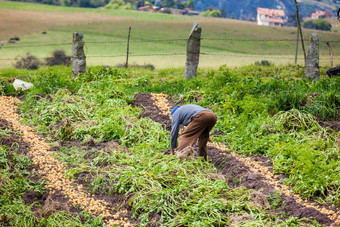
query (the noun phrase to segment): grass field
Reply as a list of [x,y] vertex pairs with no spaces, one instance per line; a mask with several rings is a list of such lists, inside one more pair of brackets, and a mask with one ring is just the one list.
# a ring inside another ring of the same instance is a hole
[[[13,37],[19,37],[20,41],[13,44],[6,44],[1,50],[0,68],[13,67],[15,57],[23,56],[28,52],[40,58],[50,56],[55,49],[63,49],[69,55],[71,51],[71,45],[41,46],[35,45],[50,44],[71,43],[73,32],[83,32],[86,44],[85,51],[88,58],[87,65],[116,65],[125,61],[128,26],[132,26],[130,49],[131,63],[142,64],[153,64],[156,68],[183,67],[185,62],[186,41],[137,42],[141,40],[160,40],[187,39],[194,22],[198,22],[202,28],[201,56],[200,67],[209,67],[216,68],[224,64],[232,66],[238,66],[246,64],[252,64],[256,61],[267,60],[278,65],[290,63],[294,63],[296,28],[274,28],[260,27],[252,22],[245,22],[227,19],[180,16],[141,12],[61,7],[35,4],[7,2],[0,2],[0,19],[5,22],[0,24],[0,40],[7,40]],[[334,53],[334,64],[340,63],[340,58],[336,57],[340,54],[340,39],[338,34],[334,32],[322,32],[318,31],[321,41],[337,41],[331,42]],[[320,44],[321,65],[325,66],[329,65],[328,46],[324,42]],[[302,47],[299,47],[299,63],[303,63]],[[307,39],[313,31],[304,29],[304,35]],[[292,40],[290,41],[276,41],[278,40]],[[47,34],[41,34],[44,30]],[[308,48],[308,41],[305,47]]]

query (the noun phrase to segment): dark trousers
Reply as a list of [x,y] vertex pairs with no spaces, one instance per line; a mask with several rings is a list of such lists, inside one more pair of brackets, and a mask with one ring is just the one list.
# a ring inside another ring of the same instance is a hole
[[199,156],[203,156],[206,160],[207,156],[206,149],[207,143],[209,139],[209,133],[216,123],[217,119],[216,114],[210,111],[201,111],[193,118],[187,127],[184,131],[179,137],[177,151],[180,151],[189,146],[191,146],[198,140],[199,152]]

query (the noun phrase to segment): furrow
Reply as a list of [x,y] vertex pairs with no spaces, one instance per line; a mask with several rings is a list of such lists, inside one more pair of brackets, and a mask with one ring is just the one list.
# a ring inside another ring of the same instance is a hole
[[49,146],[44,139],[38,136],[31,127],[21,124],[21,120],[22,120],[16,112],[16,105],[20,102],[17,98],[1,96],[0,99],[0,113],[2,118],[13,124],[13,129],[22,132],[24,141],[30,144],[30,150],[28,154],[32,158],[32,163],[36,165],[36,169],[33,170],[47,180],[46,186],[49,190],[49,194],[54,194],[57,190],[67,197],[72,205],[78,206],[82,209],[87,211],[93,215],[100,216],[108,226],[116,225],[123,226],[134,226],[125,219],[119,218],[120,214],[124,214],[128,211],[126,210],[115,212],[107,202],[93,198],[94,195],[92,195],[83,191],[82,185],[78,185],[72,180],[67,179],[64,174],[65,165],[54,158]]
[[[273,174],[268,167],[262,166],[260,162],[255,161],[250,157],[243,157],[235,152],[232,152],[230,154],[242,162],[248,167],[250,171],[261,175],[265,178],[265,182],[270,185],[278,192],[287,196],[294,198],[297,203],[309,208],[313,208],[323,214],[327,215],[336,225],[340,225],[340,211],[336,212],[317,205],[309,202],[307,200],[303,200],[300,195],[293,193],[290,187],[282,184],[278,179],[278,177]],[[160,110],[163,114],[170,117],[171,109],[169,105],[168,99],[168,95],[162,93],[158,94],[152,94],[152,98],[155,104]],[[208,145],[214,147],[223,151],[230,151],[226,146],[220,143],[209,142]]]

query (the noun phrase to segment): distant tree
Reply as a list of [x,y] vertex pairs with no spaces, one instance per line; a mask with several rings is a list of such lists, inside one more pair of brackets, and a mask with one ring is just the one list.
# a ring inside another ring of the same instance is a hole
[[145,1],[141,0],[139,1],[138,1],[136,5],[137,9],[140,7],[146,6],[145,5]]
[[225,9],[221,9],[220,11],[221,13],[221,17],[226,18],[227,18],[227,11]]
[[177,0],[176,3],[176,8],[180,9],[184,9],[185,8],[185,4],[184,3],[183,4],[181,0]]
[[91,7],[91,5],[90,0],[78,0],[78,6],[81,7]]
[[195,10],[194,0],[188,0],[186,4],[187,9],[188,8],[192,8],[191,9]]
[[96,8],[101,6],[105,6],[109,1],[105,0],[91,0],[91,7],[92,7]]
[[297,21],[296,13],[292,13],[288,15],[288,17],[287,21],[285,25],[288,26],[298,27],[297,26],[298,22]]
[[44,4],[55,5],[59,5],[59,2],[57,2],[53,0],[42,0],[43,5]]
[[62,0],[61,3],[61,5],[66,6],[71,6],[71,1],[69,0]]
[[212,17],[221,17],[221,12],[218,10],[212,10],[211,12],[210,10],[209,16]]
[[209,17],[221,17],[221,12],[217,9],[210,8],[208,9],[201,14],[202,16]]
[[132,6],[130,2],[126,3],[125,4],[124,0],[110,0],[110,1],[105,7],[105,9],[120,9],[127,10],[132,9]]
[[232,13],[230,17],[231,19],[235,19],[236,18],[234,13]]
[[321,30],[327,31],[331,31],[332,27],[332,26],[327,20],[321,19],[317,19],[315,20],[308,20],[304,22],[303,22],[302,26],[305,28]]
[[167,8],[171,8],[175,7],[176,3],[175,0],[161,0],[160,5],[162,7]]

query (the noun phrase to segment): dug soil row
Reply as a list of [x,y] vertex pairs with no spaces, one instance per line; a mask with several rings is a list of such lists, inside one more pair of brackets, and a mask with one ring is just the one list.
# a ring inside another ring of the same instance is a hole
[[2,96],[0,99],[0,109],[1,117],[10,124],[15,131],[20,131],[22,134],[22,140],[29,145],[29,151],[27,154],[31,159],[33,164],[38,168],[32,170],[47,180],[46,187],[49,188],[49,194],[53,195],[59,193],[66,197],[72,205],[77,206],[77,205],[83,210],[85,210],[94,215],[99,216],[104,220],[107,225],[133,226],[128,222],[128,218],[122,218],[128,211],[126,210],[116,211],[111,208],[111,204],[103,200],[97,199],[92,196],[88,193],[84,192],[82,185],[78,185],[72,180],[67,179],[64,175],[65,165],[54,158],[49,146],[44,140],[35,133],[31,127],[24,125],[20,123],[21,119],[16,112],[15,104],[19,102],[19,100],[12,97],[6,97]]
[[[46,218],[53,213],[61,211],[65,211],[79,214],[80,210],[74,207],[69,203],[67,198],[57,190],[55,194],[50,194],[47,192],[39,192],[32,190],[27,190],[22,198],[26,205],[31,205],[38,202],[41,206],[35,205],[31,208],[37,218]],[[24,155],[28,155],[30,147],[29,143],[25,142],[21,136],[16,134],[12,124],[6,120],[1,118],[0,114],[0,130],[9,130],[10,132],[7,136],[0,137],[0,145],[4,145],[11,148],[9,155],[10,156],[14,155],[14,153],[18,153]],[[26,176],[28,181],[38,182],[41,180],[39,175],[34,172],[33,171],[34,166],[27,168],[31,175]],[[6,214],[3,218],[4,224],[6,227]],[[16,146],[12,145],[16,144]],[[10,170],[13,171],[13,169]]]
[[[320,224],[327,225],[340,225],[340,211],[334,210],[301,199],[299,195],[292,193],[290,188],[279,181],[283,176],[273,174],[271,159],[258,155],[251,157],[242,157],[234,152],[232,152],[222,144],[212,143],[208,143],[208,154],[209,158],[219,170],[220,174],[224,175],[228,183],[231,187],[240,186],[260,191],[266,195],[272,194],[276,191],[280,193],[285,205],[279,210],[273,212],[284,212],[300,218],[315,218]],[[140,117],[146,117],[163,124],[168,131],[171,127],[170,110],[174,105],[166,94],[137,94],[135,97],[135,104],[145,109]]]

